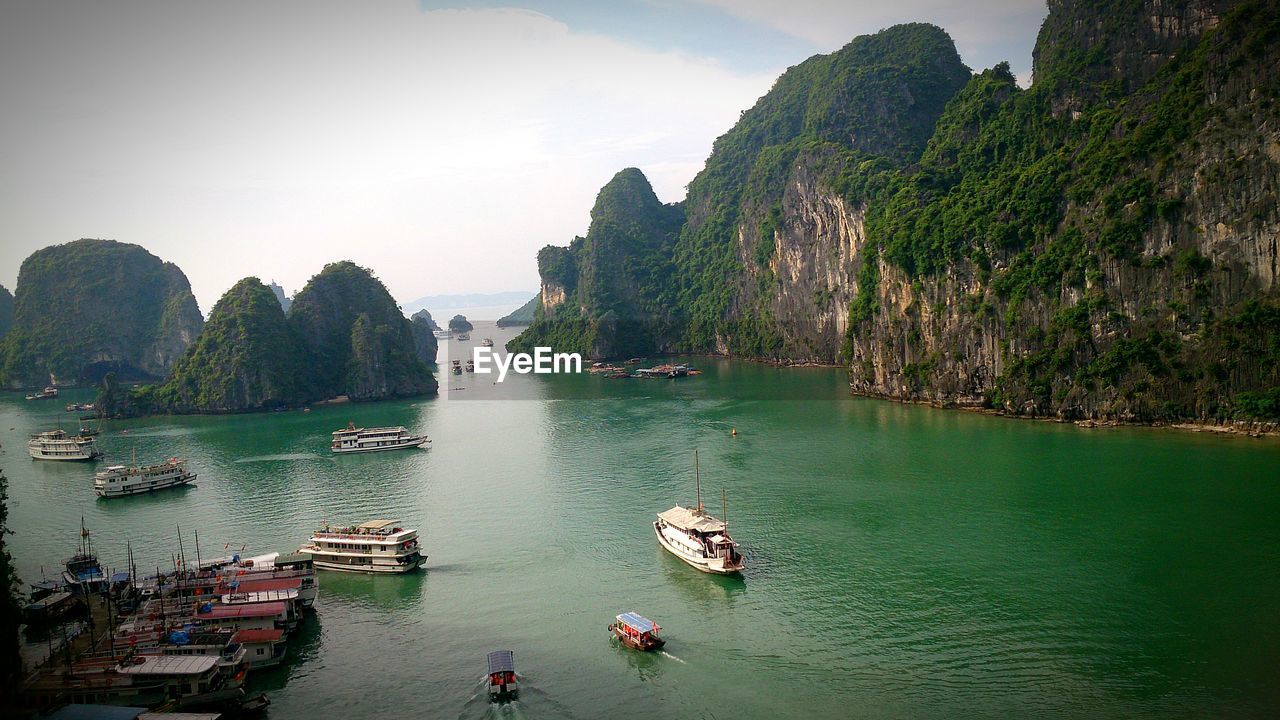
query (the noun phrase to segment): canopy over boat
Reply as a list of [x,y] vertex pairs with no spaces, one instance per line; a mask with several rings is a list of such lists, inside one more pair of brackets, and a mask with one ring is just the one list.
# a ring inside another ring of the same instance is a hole
[[358,526],[358,529],[371,530],[376,530],[395,525],[400,521],[397,520],[378,519],[366,522]]
[[676,506],[669,510],[657,515],[668,524],[682,530],[691,530],[704,533],[718,532],[723,533],[727,527],[724,522],[704,513],[700,513],[694,510],[680,506]]
[[515,672],[514,665],[513,652],[509,650],[499,650],[488,653],[487,657],[488,669],[489,674],[505,672]]
[[656,623],[648,619],[633,612],[626,612],[616,616],[617,621],[631,628],[640,633],[652,633],[659,629]]

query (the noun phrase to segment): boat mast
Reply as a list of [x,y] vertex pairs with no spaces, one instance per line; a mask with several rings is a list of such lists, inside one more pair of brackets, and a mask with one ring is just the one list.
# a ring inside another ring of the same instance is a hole
[[696,503],[696,513],[702,513],[704,509],[703,503],[701,499],[700,486],[700,473],[698,452],[695,448],[695,481],[697,502]]
[[727,501],[725,489],[722,489],[722,521],[724,525],[724,535],[728,535],[727,529],[728,525],[727,516]]

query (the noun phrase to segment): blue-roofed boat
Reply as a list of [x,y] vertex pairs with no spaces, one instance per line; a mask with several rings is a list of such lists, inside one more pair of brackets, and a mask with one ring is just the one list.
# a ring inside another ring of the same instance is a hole
[[634,612],[626,612],[616,616],[616,622],[609,625],[609,630],[619,641],[628,646],[641,651],[651,651],[661,649],[665,644],[665,640],[658,635],[661,629],[655,622]]
[[104,592],[108,586],[108,580],[98,559],[92,548],[90,533],[84,525],[83,518],[80,533],[80,545],[77,553],[65,561],[63,576],[64,585],[75,594],[85,596]]
[[497,650],[487,654],[488,680],[488,693],[491,701],[498,702],[515,698],[518,693],[519,685],[514,666],[514,656],[511,650]]

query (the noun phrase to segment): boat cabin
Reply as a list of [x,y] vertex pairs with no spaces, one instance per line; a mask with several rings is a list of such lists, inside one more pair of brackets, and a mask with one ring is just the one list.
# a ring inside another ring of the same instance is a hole
[[614,636],[627,646],[643,651],[651,651],[659,649],[665,645],[665,640],[659,637],[660,627],[651,620],[631,611],[616,616],[616,622],[608,627]]
[[513,652],[509,650],[500,650],[491,652],[487,655],[488,677],[488,691],[491,701],[500,701],[513,698],[518,694],[518,681],[514,666]]

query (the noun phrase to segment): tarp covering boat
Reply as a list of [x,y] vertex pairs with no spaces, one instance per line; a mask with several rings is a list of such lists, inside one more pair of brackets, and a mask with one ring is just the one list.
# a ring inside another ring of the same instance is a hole
[[657,630],[657,625],[652,621],[633,612],[628,612],[615,616],[618,621],[640,633],[649,633]]
[[515,672],[513,652],[509,650],[499,650],[488,653],[487,657],[488,669],[489,674],[504,672]]
[[724,522],[704,513],[698,513],[691,509],[680,506],[677,506],[657,515],[669,525],[684,530],[692,530],[704,533],[723,532],[726,527]]

